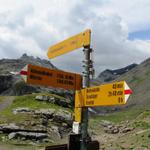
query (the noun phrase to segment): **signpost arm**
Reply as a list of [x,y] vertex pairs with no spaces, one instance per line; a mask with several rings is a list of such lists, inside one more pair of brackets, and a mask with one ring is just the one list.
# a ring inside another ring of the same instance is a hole
[[[82,109],[81,127],[81,150],[87,150],[87,146],[88,134],[88,108],[84,107]],[[90,59],[91,51],[90,47],[84,47],[84,51],[83,49],[85,56],[85,60],[83,61],[84,63],[83,81],[83,87],[86,88],[84,87],[89,87],[90,83],[90,64],[91,60]]]

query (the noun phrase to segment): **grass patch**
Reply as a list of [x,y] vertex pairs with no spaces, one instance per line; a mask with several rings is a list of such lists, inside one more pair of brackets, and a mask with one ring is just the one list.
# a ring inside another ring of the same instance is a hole
[[146,114],[148,115],[149,113],[150,112],[146,110],[150,108],[149,107],[145,108],[145,107],[138,108],[132,107],[134,108],[128,108],[128,109],[117,112],[112,113],[105,116],[96,116],[91,118],[91,120],[93,120],[92,122],[94,123],[95,121],[95,123],[100,121],[102,120],[106,120],[110,121],[114,123],[120,123],[121,121],[132,120],[133,120],[138,117],[141,113],[146,112],[143,114],[147,115]]
[[150,75],[150,71],[148,71],[148,73],[147,71],[145,75],[148,76]]
[[130,79],[129,83],[136,82],[137,84],[141,83],[144,79],[136,76],[133,76],[131,80]]
[[[21,96],[16,96],[14,101],[13,101],[12,105],[3,111],[2,110],[2,114],[10,114],[10,111],[11,113],[13,109],[20,107],[27,107],[31,109],[34,109],[47,108],[62,109],[62,107],[57,105],[46,102],[43,102],[35,100],[35,96],[38,95],[42,95],[40,94],[33,94],[29,95]],[[54,96],[54,94],[49,94],[49,96]],[[55,97],[60,98],[60,96],[56,96],[55,94]],[[46,94],[41,94],[44,95]],[[63,109],[65,109],[64,107]]]
[[18,114],[14,115],[13,112],[14,109],[24,107],[22,108],[28,107],[26,108],[32,109],[34,110],[44,108],[42,109],[46,108],[45,109],[53,108],[57,110],[63,109],[64,110],[68,110],[66,111],[72,112],[72,110],[68,108],[66,108],[53,104],[47,102],[43,102],[36,100],[35,101],[35,96],[40,95],[47,95],[56,97],[60,99],[64,99],[63,97],[52,94],[44,93],[40,93],[36,94],[33,94],[21,96],[16,96],[14,101],[13,101],[12,105],[8,107],[2,111],[0,113],[1,120],[0,122],[17,122],[28,119],[31,117],[27,114],[28,115],[24,114]]
[[3,102],[4,98],[5,97],[0,96],[0,103]]
[[133,123],[133,127],[137,127],[136,128],[138,127],[143,129],[147,129],[150,128],[150,123],[143,121],[137,121]]

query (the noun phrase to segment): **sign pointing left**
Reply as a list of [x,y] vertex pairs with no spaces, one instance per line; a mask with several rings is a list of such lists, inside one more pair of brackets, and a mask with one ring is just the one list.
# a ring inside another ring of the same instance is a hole
[[27,73],[28,65],[26,65],[20,72],[20,74],[24,80],[26,83],[27,81]]
[[65,40],[54,45],[50,47],[49,47],[47,55],[49,59],[50,58],[51,59],[64,54],[72,51],[79,48],[88,46],[90,45],[91,35],[91,31],[92,30],[88,29],[87,30],[71,37]]
[[41,86],[45,86],[57,88],[62,88],[68,90],[80,90],[82,87],[82,76],[78,74],[74,73],[67,72],[58,70],[50,69],[42,67],[29,64],[28,64],[20,71],[20,75],[23,77],[24,81],[28,84],[38,85]]

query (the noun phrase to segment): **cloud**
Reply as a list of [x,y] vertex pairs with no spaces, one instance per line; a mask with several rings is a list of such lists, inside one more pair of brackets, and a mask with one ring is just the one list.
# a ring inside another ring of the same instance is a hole
[[[113,15],[108,17],[103,16],[99,17],[96,16],[91,19],[87,24],[92,30],[92,46],[94,50],[94,59],[96,71],[96,73],[98,73],[106,68],[113,69],[131,64],[129,63],[138,63],[140,62],[149,56],[150,56],[150,41],[146,41],[138,40],[130,41],[128,38],[128,32],[127,27],[123,24],[122,23],[122,19],[118,16]],[[76,52],[71,52],[71,54],[69,54],[59,57],[55,59],[54,63],[57,63],[60,68],[64,68],[69,70],[73,70],[74,69],[79,72],[81,72],[82,68],[82,61],[84,57],[81,49]],[[73,61],[73,58],[75,58],[75,61]]]
[[116,14],[120,16],[124,21],[125,22],[126,22],[128,26],[129,32],[132,32],[147,28],[149,28],[150,22],[149,18],[150,10],[150,1],[148,0],[127,0],[123,1],[119,0],[109,0],[105,2],[101,7],[96,9],[95,12],[98,14],[104,14],[110,16],[108,15]]
[[[150,23],[149,19],[150,3],[148,0],[144,0],[140,1],[134,0],[132,2],[128,0],[124,1],[116,0],[100,0],[102,1],[94,0],[93,1],[87,0],[80,1],[72,0],[73,1],[65,0],[51,0],[53,1],[45,0],[43,1],[35,0],[28,2],[24,0],[16,4],[15,0],[2,1],[0,8],[0,58],[4,57],[15,58],[26,52],[30,55],[39,56],[37,57],[47,58],[46,54],[49,46],[63,40],[88,28],[92,28],[92,47],[94,50],[94,57],[96,72],[98,73],[106,68],[113,69],[120,67],[122,67],[134,62],[140,62],[150,56],[150,40],[128,40],[129,33],[148,27]],[[59,57],[52,60],[53,63],[60,68],[69,71],[78,72],[82,72],[82,61],[84,56],[81,48],[68,54]]]

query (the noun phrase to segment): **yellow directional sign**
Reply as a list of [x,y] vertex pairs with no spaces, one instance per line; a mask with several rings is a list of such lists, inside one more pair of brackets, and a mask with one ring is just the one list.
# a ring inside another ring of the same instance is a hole
[[91,32],[89,29],[81,33],[71,37],[70,38],[63,41],[57,44],[50,47],[49,47],[47,55],[48,55],[48,58],[53,58],[69,52],[82,47],[85,47],[90,45]]
[[80,90],[82,87],[82,76],[78,74],[74,73],[66,72],[58,70],[50,69],[42,67],[29,64],[30,65],[25,66],[20,72],[20,73],[23,77],[26,83],[35,85],[52,87],[57,88],[61,88],[69,90]]
[[81,117],[82,112],[82,108],[79,108],[75,107],[74,112],[74,121],[75,121],[80,123],[81,121],[81,119],[82,115]]
[[119,82],[118,82],[107,84],[102,85],[88,88],[84,89],[80,90],[82,91],[77,91],[76,94],[75,103],[75,107],[91,107],[100,106],[115,105],[119,105],[124,104],[126,103],[129,96],[132,92],[130,88],[128,86],[125,81],[121,81]]

